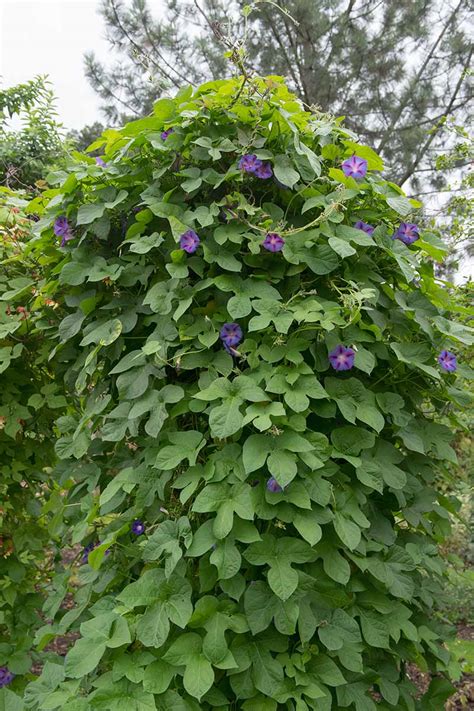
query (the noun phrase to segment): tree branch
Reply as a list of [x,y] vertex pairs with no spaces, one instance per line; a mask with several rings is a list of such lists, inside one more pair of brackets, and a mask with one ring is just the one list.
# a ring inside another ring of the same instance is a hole
[[379,154],[391,138],[394,129],[404,111],[412,98],[412,89],[419,82],[449,27],[459,11],[464,4],[464,0],[461,0],[451,14],[430,50],[424,61],[405,93],[405,97],[401,100],[398,106],[397,111],[393,114],[392,119],[388,127],[385,131],[384,136],[376,149]]
[[435,126],[425,142],[417,152],[412,162],[400,180],[400,186],[402,186],[412,175],[415,171],[418,164],[436,137],[442,121],[450,114],[455,101],[464,80],[466,71],[468,70],[474,50],[471,48],[464,66],[462,70],[455,88],[450,100],[437,126]]

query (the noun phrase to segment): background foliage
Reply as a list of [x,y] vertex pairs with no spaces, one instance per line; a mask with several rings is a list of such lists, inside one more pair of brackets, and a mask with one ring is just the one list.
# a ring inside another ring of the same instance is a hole
[[[10,358],[11,383],[27,374],[32,393],[16,395],[36,448],[22,450],[35,474],[31,486],[23,472],[10,486],[26,491],[45,475],[49,483],[33,497],[56,544],[84,547],[73,566],[57,559],[37,636],[33,658],[56,636],[79,629],[80,637],[63,662],[51,652],[42,653],[43,671],[37,680],[16,666],[17,678],[0,695],[6,709],[123,709],[226,709],[263,710],[433,708],[449,695],[447,628],[434,609],[444,568],[436,547],[448,535],[455,502],[435,489],[435,475],[456,462],[450,430],[458,421],[453,408],[467,404],[456,378],[472,375],[462,358],[456,375],[441,372],[435,358],[444,347],[458,351],[472,336],[454,317],[465,314],[435,277],[433,265],[447,250],[428,228],[411,247],[391,237],[419,206],[381,176],[384,164],[371,148],[358,144],[349,131],[319,112],[307,112],[276,77],[263,80],[214,82],[155,103],[153,115],[104,134],[90,149],[102,152],[105,166],[77,153],[67,168],[47,176],[51,187],[29,203],[28,211],[41,214],[34,239],[16,267],[14,238],[8,244],[19,291],[3,293],[7,348],[27,346],[29,358]],[[405,669],[409,660],[437,674],[423,700],[417,703]],[[329,369],[328,354],[339,342],[356,348],[354,371],[344,374]],[[11,641],[14,601],[4,601],[2,662],[13,667]],[[345,176],[339,166],[354,153],[368,160],[369,173],[360,181]],[[267,180],[239,169],[239,158],[255,153],[274,173]],[[223,323],[238,322],[244,334],[232,357],[219,338]],[[179,248],[181,236],[192,229],[201,240],[193,255]],[[53,225],[66,215],[73,238],[62,247]],[[279,233],[284,249],[272,254],[261,247],[267,233]],[[6,447],[23,435],[17,426],[5,435]],[[360,219],[375,226],[372,236],[354,226]],[[42,438],[34,408],[45,408],[40,422],[50,435]],[[67,611],[60,605],[73,592],[75,606]],[[133,533],[136,520],[144,522],[145,535]],[[25,297],[36,299],[22,319]],[[57,389],[44,392],[43,378]],[[271,476],[283,490],[272,491]]]
[[[48,169],[63,159],[66,149],[60,125],[57,120],[54,94],[46,77],[39,76],[25,84],[19,85],[0,91],[0,184],[10,188],[24,188],[32,190],[35,183],[43,178]],[[12,128],[8,120],[15,117],[20,120],[22,124],[20,128]]]

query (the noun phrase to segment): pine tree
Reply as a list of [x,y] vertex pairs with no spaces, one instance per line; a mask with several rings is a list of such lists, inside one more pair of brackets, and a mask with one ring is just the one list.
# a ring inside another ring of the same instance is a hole
[[104,112],[108,119],[116,122],[148,113],[157,97],[185,84],[224,77],[230,73],[219,38],[232,37],[237,48],[246,24],[247,65],[260,74],[282,74],[304,102],[336,115],[347,115],[346,126],[384,155],[390,177],[402,185],[410,179],[412,191],[429,179],[437,188],[441,178],[434,171],[436,157],[448,140],[443,128],[446,119],[455,116],[461,123],[469,98],[467,79],[473,49],[468,36],[468,5],[462,0],[399,0],[393,3],[373,0],[292,0],[256,3],[247,18],[244,2],[237,0],[166,0],[166,9],[160,18],[153,16],[146,0],[103,0],[101,10],[106,26],[108,40],[119,57],[114,67],[106,68],[92,54],[86,55],[86,73],[92,85],[104,101]]

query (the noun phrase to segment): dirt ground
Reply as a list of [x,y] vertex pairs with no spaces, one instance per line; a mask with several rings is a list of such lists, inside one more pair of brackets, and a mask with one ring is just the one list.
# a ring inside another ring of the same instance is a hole
[[[458,682],[454,682],[454,685],[457,689],[456,693],[448,700],[445,706],[445,711],[466,711],[474,709],[474,674],[465,674]],[[409,665],[408,670],[408,674],[417,687],[421,696],[427,689],[431,679],[430,674],[422,672],[414,665]],[[459,625],[457,635],[458,638],[466,640],[474,640],[474,626],[468,625]]]

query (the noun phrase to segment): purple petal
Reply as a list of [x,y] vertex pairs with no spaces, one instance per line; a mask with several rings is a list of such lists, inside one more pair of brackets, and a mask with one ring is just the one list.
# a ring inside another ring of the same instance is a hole
[[225,323],[222,327],[220,333],[220,337],[224,344],[228,346],[233,346],[238,345],[242,341],[243,337],[243,333],[241,328],[239,324],[235,323]]
[[282,250],[284,246],[285,242],[283,238],[279,234],[275,233],[268,233],[263,241],[262,246],[269,251],[273,252],[277,252]]
[[132,532],[137,536],[142,535],[145,531],[145,527],[144,523],[140,520],[136,519],[138,520],[133,521],[131,528]]
[[257,172],[255,171],[262,166],[262,161],[254,154],[247,154],[242,156],[239,162],[239,169],[243,170],[246,172],[253,173]]
[[347,177],[362,178],[366,175],[368,166],[367,160],[364,159],[356,155],[354,155],[347,159],[343,162],[341,167],[344,173]]
[[362,221],[359,221],[355,223],[354,228],[363,231],[370,235],[374,233],[375,227]]
[[442,350],[438,357],[438,362],[444,370],[448,372],[452,372],[456,371],[457,367],[457,358],[455,354],[446,350]]
[[196,233],[192,230],[188,230],[188,231],[182,234],[180,238],[180,248],[190,254],[195,253],[200,243],[200,239]]
[[350,370],[354,366],[355,352],[352,348],[346,348],[344,345],[340,344],[330,352],[328,357],[331,365],[335,370],[340,371]]
[[265,162],[255,169],[255,175],[261,179],[268,179],[272,177],[273,173],[272,167],[269,162]]
[[280,493],[284,490],[283,489],[278,483],[274,477],[273,476],[268,479],[266,486],[267,490],[273,493]]

